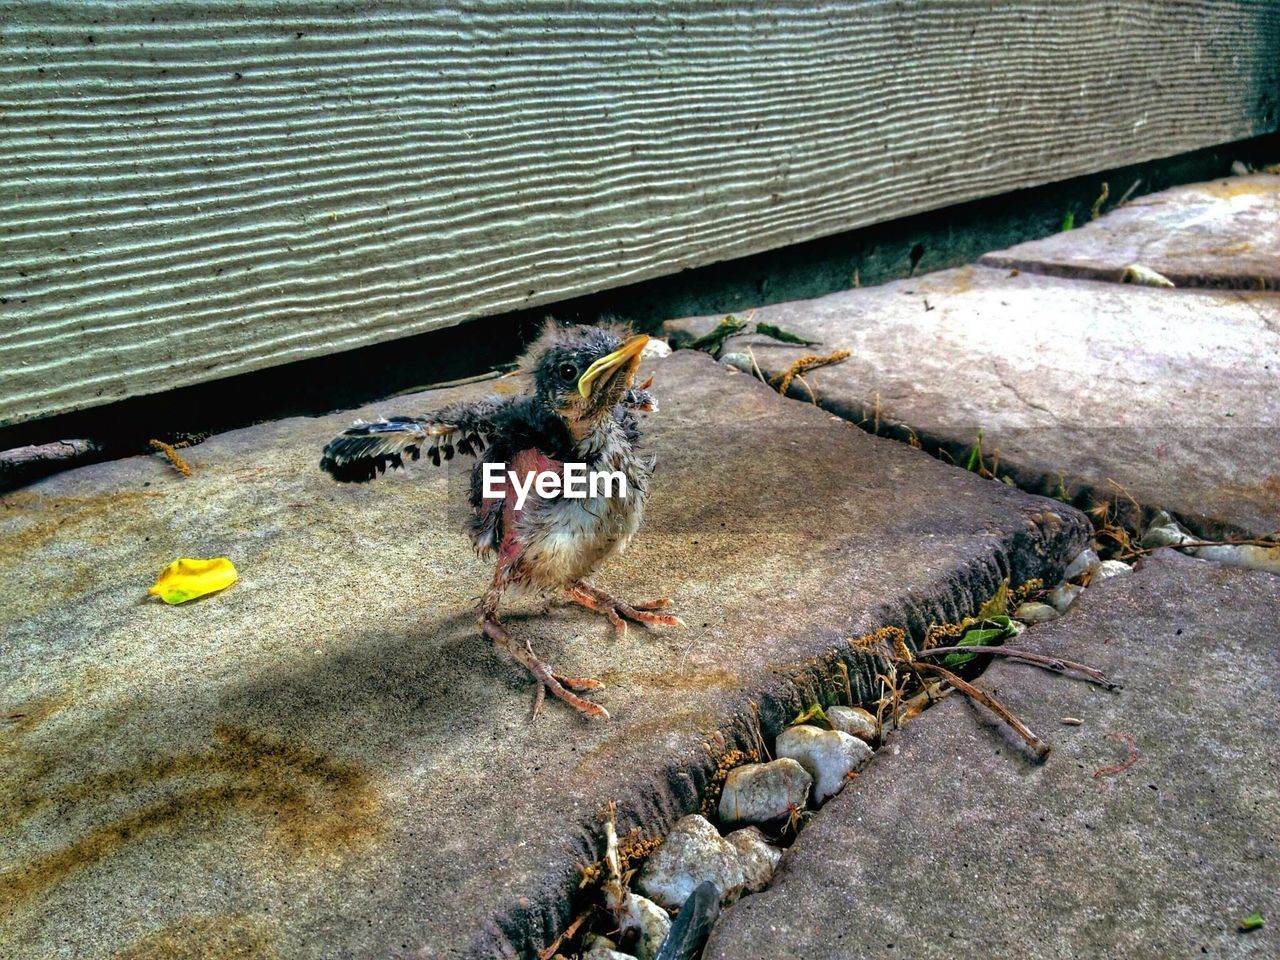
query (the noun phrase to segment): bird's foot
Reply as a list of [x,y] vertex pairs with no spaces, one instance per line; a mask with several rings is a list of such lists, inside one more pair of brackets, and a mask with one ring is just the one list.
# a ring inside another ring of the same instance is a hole
[[536,655],[527,641],[521,644],[512,637],[494,616],[482,615],[479,622],[482,632],[498,645],[510,653],[531,672],[539,684],[534,709],[534,716],[539,715],[547,691],[587,716],[609,719],[609,714],[604,707],[576,695],[601,688],[603,684],[598,680],[555,673],[551,667]]
[[667,597],[627,603],[586,582],[579,582],[569,589],[568,596],[572,601],[592,610],[606,615],[618,633],[626,633],[628,621],[675,626],[684,626],[683,620],[676,616],[653,612],[670,606],[671,602]]

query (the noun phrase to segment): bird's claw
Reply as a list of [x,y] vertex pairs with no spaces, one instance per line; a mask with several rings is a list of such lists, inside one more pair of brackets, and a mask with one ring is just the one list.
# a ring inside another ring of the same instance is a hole
[[568,704],[585,716],[607,720],[610,716],[605,708],[581,697],[577,693],[600,689],[604,684],[592,678],[556,674],[548,664],[538,658],[527,641],[523,645],[517,642],[491,613],[482,613],[478,623],[482,632],[498,645],[510,653],[531,672],[538,683],[538,690],[533,712],[534,719],[540,714],[547,691]]
[[579,583],[570,589],[569,596],[574,602],[591,610],[605,614],[619,635],[626,635],[628,621],[669,626],[685,626],[680,617],[653,612],[669,607],[672,601],[666,597],[627,603],[587,583]]

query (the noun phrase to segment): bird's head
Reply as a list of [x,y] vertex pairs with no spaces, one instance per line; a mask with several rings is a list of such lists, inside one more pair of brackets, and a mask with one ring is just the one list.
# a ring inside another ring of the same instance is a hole
[[549,325],[531,351],[537,397],[552,411],[562,419],[576,440],[585,436],[619,403],[632,383],[641,358],[641,353],[650,338],[646,335],[628,335],[612,327],[556,326]]

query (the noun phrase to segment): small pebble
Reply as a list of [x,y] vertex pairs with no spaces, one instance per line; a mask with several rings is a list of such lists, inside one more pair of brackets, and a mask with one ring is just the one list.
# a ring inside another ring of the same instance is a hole
[[626,903],[626,913],[622,921],[623,931],[637,930],[638,937],[633,948],[637,960],[655,960],[671,926],[671,919],[665,910],[649,899],[632,893],[628,895]]
[[1195,538],[1175,521],[1166,511],[1157,511],[1142,539],[1141,544],[1144,548],[1152,548],[1166,546],[1175,546]]
[[735,848],[738,854],[743,880],[743,893],[754,893],[763,890],[768,883],[782,858],[782,851],[770,845],[761,831],[753,826],[730,832],[724,839]]
[[1067,610],[1084,591],[1083,587],[1069,583],[1061,583],[1046,595],[1046,599],[1052,607],[1060,613],[1065,613]]
[[736,899],[743,887],[743,873],[737,848],[722,837],[714,826],[702,816],[695,814],[678,820],[664,842],[647,859],[636,877],[635,887],[647,898],[668,909],[677,909],[700,883],[712,880],[724,894],[726,902]]
[[826,715],[833,728],[856,737],[865,741],[875,740],[877,727],[875,717],[868,711],[859,707],[850,707],[837,705],[826,709]]
[[825,730],[802,724],[786,728],[777,736],[776,751],[779,757],[792,759],[798,762],[814,779],[812,794],[815,804],[820,804],[841,790],[846,783],[848,774],[863,767],[872,758],[872,751],[862,740],[838,730]]
[[741,353],[725,353],[719,359],[720,363],[731,367],[745,373],[752,373],[753,369],[751,359],[747,354]]
[[661,953],[662,960],[692,960],[699,955],[702,947],[720,912],[720,890],[709,880],[700,885],[681,907]]
[[1164,288],[1174,288],[1175,284],[1165,276],[1154,270],[1141,264],[1134,263],[1127,266],[1122,275],[1121,282],[1145,286]]
[[651,337],[641,352],[642,359],[657,358],[662,358],[670,355],[672,351],[670,346],[665,340],[655,337]]
[[583,947],[584,951],[588,951],[598,948],[609,950],[618,950],[618,944],[613,940],[605,936],[594,933],[587,933],[583,939]]
[[1100,559],[1094,550],[1086,548],[1073,559],[1064,571],[1062,579],[1066,581],[1075,581],[1100,565]]
[[603,947],[596,947],[584,955],[583,960],[638,960],[634,956]]
[[719,805],[719,819],[726,824],[749,823],[764,823],[785,817],[796,811],[804,811],[813,779],[795,759],[781,758],[768,763],[743,765],[731,771],[724,785]]
[[1060,614],[1055,608],[1047,604],[1033,601],[1021,604],[1014,612],[1014,618],[1024,623],[1035,624],[1046,622],[1058,618]]
[[1102,562],[1094,573],[1093,582],[1099,582],[1116,576],[1120,576],[1129,573],[1132,569],[1130,565],[1118,560],[1108,560]]
[[1195,550],[1195,557],[1216,562],[1229,566],[1280,573],[1280,547],[1266,547],[1244,544],[1203,546]]

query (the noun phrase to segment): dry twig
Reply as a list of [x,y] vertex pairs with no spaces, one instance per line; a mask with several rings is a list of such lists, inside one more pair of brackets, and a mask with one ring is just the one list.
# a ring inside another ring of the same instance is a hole
[[1135,180],[1120,198],[1116,205],[1118,207],[1122,206],[1128,202],[1128,201],[1139,187],[1142,182],[1140,178]]
[[916,657],[928,657],[952,653],[971,653],[997,655],[1033,664],[1059,674],[1069,671],[1080,673],[1086,679],[1096,683],[1108,690],[1122,690],[1122,685],[1111,680],[1099,670],[1077,662],[1042,655],[1006,646],[958,645],[930,648],[917,652]]
[[1036,755],[1037,759],[1042,760],[1049,754],[1051,747],[994,697],[969,683],[947,669],[932,663],[918,662],[917,667],[939,674],[951,685],[974,700],[982,704],[998,716],[1022,738]]
[[551,945],[538,953],[538,960],[552,960],[562,943],[573,938],[586,920],[590,917],[593,911],[593,907],[579,915],[556,939]]
[[[1188,540],[1169,545],[1176,549],[1193,549],[1209,546],[1254,546],[1273,549],[1280,549],[1280,541],[1256,538],[1234,538],[1221,540]],[[1147,548],[1133,547],[1126,556],[1134,556],[1147,555],[1163,547],[1156,546]]]

